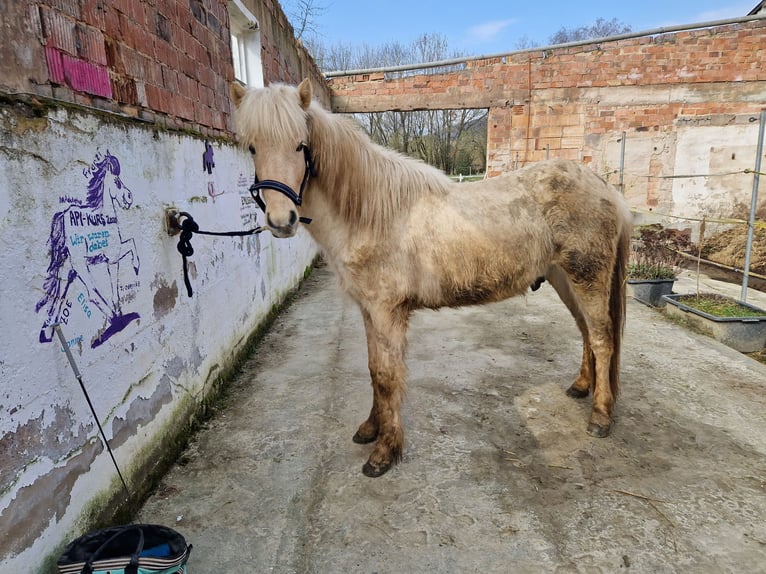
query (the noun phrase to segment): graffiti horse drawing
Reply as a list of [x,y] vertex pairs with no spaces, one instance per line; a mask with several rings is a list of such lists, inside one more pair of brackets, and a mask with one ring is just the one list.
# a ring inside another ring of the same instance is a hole
[[104,156],[97,152],[94,162],[83,174],[89,179],[86,199],[61,198],[61,202],[69,206],[53,215],[48,243],[50,260],[44,285],[44,295],[36,305],[36,312],[46,309],[47,317],[40,331],[39,342],[50,342],[53,337],[53,324],[67,322],[72,306],[80,309],[89,320],[103,315],[103,323],[96,327],[96,335],[91,342],[91,348],[97,347],[140,317],[138,313],[123,313],[121,308],[119,275],[121,262],[129,257],[135,276],[139,271],[139,260],[134,238],[123,238],[118,221],[118,209],[128,210],[133,202],[132,193],[120,179],[120,161],[107,150]]

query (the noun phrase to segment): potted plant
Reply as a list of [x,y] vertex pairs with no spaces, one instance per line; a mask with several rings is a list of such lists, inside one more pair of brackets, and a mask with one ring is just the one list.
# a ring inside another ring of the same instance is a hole
[[639,227],[636,235],[631,243],[631,250],[627,273],[627,282],[635,299],[650,306],[661,307],[665,305],[664,295],[671,294],[681,257],[679,253],[685,250],[690,244],[688,232],[665,228],[659,224],[651,224]]
[[700,292],[699,280],[701,256],[703,249],[705,226],[704,217],[700,229],[700,237],[697,252],[697,288],[695,294],[667,294],[662,297],[667,304],[667,314],[672,316],[742,353],[754,353],[762,351],[766,345],[766,311],[757,307],[724,295]]
[[743,353],[752,353],[762,351],[766,345],[766,311],[754,306],[727,296],[713,293],[682,294],[668,294],[663,297],[668,304],[667,314],[674,317],[734,349]]

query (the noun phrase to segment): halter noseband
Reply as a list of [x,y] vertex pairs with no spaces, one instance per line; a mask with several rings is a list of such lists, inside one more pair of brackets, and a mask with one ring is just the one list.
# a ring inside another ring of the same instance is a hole
[[[249,190],[255,202],[266,213],[266,206],[260,194],[260,189],[271,189],[279,192],[286,196],[297,206],[301,206],[303,194],[310,175],[316,177],[317,173],[313,161],[309,147],[306,143],[301,142],[295,150],[304,152],[305,170],[298,195],[290,186],[275,180],[266,180],[260,181],[256,173],[254,177],[254,183],[250,186]],[[311,222],[311,218],[299,217],[300,222],[307,224]]]

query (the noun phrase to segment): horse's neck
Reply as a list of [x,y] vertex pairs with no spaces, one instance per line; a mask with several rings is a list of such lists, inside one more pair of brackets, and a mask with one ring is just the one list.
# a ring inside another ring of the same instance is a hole
[[306,193],[305,209],[303,214],[313,219],[306,227],[312,237],[325,253],[333,257],[340,257],[347,245],[355,242],[355,238],[351,228],[344,222],[342,218],[332,206],[332,201],[328,196],[321,183],[317,181]]
[[367,234],[384,235],[394,228],[398,219],[406,214],[411,206],[425,196],[446,193],[447,184],[436,171],[432,168],[375,144],[358,128],[348,123],[346,119],[327,113],[316,118],[314,127],[318,153],[317,189],[307,189],[307,198],[313,194],[322,195],[325,201],[315,203],[316,218],[327,217],[328,212],[332,213],[335,225],[348,228],[345,232],[362,241]]

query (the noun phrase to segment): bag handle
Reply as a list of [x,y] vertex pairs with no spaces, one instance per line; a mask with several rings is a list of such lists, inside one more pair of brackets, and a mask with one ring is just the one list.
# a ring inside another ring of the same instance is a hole
[[96,561],[103,550],[113,541],[127,532],[134,530],[138,531],[139,535],[139,541],[135,553],[131,555],[129,565],[124,569],[125,574],[138,574],[138,570],[139,556],[143,550],[144,542],[144,537],[143,530],[137,526],[125,526],[110,537],[91,555],[82,570],[82,574],[93,574],[92,564]]

